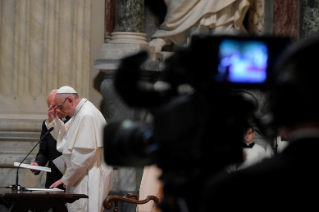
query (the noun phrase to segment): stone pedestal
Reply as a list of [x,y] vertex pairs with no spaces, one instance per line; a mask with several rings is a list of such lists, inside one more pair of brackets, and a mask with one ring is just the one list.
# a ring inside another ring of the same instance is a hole
[[155,59],[155,53],[154,49],[149,47],[148,43],[142,44],[144,43],[113,43],[109,42],[111,43],[106,43],[102,45],[101,54],[101,59],[116,60],[120,60],[125,57],[135,54],[141,51],[145,51],[149,52],[150,58],[150,59],[154,61]]
[[[105,43],[102,45],[101,54],[101,59],[96,61],[95,62],[95,68],[101,70],[107,71],[107,72],[111,73],[116,70],[119,64],[121,59],[128,56],[136,54],[138,52],[143,51],[147,51],[149,54],[149,60],[154,61],[155,61],[155,50],[146,43],[147,44],[141,43],[112,43],[113,39],[110,43]],[[126,39],[118,39],[122,41]],[[137,40],[132,40],[135,41]]]
[[95,67],[96,69],[112,71],[116,70],[121,59],[128,56],[133,55],[141,51],[147,51],[149,54],[149,60],[154,61],[156,60],[155,51],[154,47],[150,47],[147,42],[143,40],[138,37],[138,39],[134,39],[138,36],[134,36],[130,37],[125,35],[116,35],[114,41],[113,38],[113,34],[115,33],[112,33],[112,39],[109,43],[105,43],[102,45],[101,54],[101,59],[104,59],[105,63],[95,63]]

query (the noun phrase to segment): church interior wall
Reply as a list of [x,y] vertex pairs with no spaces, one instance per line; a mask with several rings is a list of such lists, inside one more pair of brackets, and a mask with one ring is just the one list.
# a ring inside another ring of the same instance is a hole
[[97,1],[93,1],[92,4],[92,11],[94,11],[92,14],[92,18],[91,27],[90,54],[91,59],[90,60],[90,64],[89,91],[89,99],[94,105],[100,109],[100,107],[102,99],[102,95],[101,95],[99,86],[94,86],[95,79],[99,77],[99,72],[98,70],[94,68],[94,62],[95,60],[100,58],[101,54],[100,49],[101,51],[101,47],[104,42],[104,30],[105,24],[104,20],[105,12],[105,0],[99,0]]

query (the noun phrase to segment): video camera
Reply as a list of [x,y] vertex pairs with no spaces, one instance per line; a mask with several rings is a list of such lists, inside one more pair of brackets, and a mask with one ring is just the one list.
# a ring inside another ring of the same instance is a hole
[[[106,163],[115,166],[142,166],[155,164],[163,170],[164,193],[166,198],[171,195],[175,199],[182,196],[189,204],[191,196],[189,190],[200,190],[203,182],[218,172],[223,170],[227,165],[242,162],[243,158],[241,144],[247,126],[253,122],[261,129],[262,125],[256,114],[256,105],[243,97],[243,89],[260,89],[266,92],[274,78],[275,61],[290,42],[289,38],[233,36],[193,36],[188,47],[178,49],[173,55],[165,61],[161,80],[171,85],[167,90],[159,91],[142,89],[138,83],[142,65],[147,59],[147,53],[141,52],[123,59],[116,73],[114,84],[116,90],[126,104],[131,107],[148,109],[154,120],[148,123],[138,122],[127,120],[109,123],[105,128],[104,135],[104,154]],[[191,87],[193,92],[180,94],[179,89],[183,84]]]

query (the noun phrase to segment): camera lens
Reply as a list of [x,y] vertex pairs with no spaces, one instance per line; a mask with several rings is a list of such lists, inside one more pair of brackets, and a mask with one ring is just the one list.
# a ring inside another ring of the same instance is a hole
[[125,120],[120,122],[113,122],[109,124],[105,127],[104,134],[104,157],[107,164],[117,166],[142,166],[151,164],[152,160],[149,156],[148,149],[148,145],[150,144],[153,134],[152,124],[129,121],[131,120]]

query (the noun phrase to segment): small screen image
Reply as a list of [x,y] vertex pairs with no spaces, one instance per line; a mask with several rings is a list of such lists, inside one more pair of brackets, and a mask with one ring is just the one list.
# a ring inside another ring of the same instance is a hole
[[218,73],[215,79],[220,82],[241,83],[261,84],[265,82],[267,78],[268,52],[268,47],[266,43],[262,41],[246,41],[234,40],[226,39],[221,42],[219,48],[219,58]]

